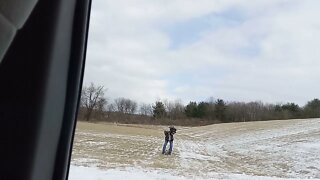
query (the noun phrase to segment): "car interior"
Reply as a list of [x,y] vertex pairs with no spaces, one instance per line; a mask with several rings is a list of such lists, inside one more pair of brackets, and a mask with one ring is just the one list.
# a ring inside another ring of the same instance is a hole
[[91,0],[58,0],[54,1],[42,0],[0,0],[0,103],[1,135],[1,149],[2,153],[0,179],[67,179],[72,148],[72,143],[76,120],[78,104],[82,82],[85,59]]

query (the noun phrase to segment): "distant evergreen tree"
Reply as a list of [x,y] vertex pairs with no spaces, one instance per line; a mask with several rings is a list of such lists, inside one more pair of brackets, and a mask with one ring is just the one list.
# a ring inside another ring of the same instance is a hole
[[189,102],[189,104],[187,105],[185,109],[185,113],[187,117],[197,117],[197,103],[195,102]]
[[281,112],[282,110],[282,109],[281,105],[278,104],[274,106],[274,110],[277,112]]
[[157,101],[155,104],[155,106],[153,106],[153,116],[156,118],[164,118],[166,115],[166,110],[164,105],[165,104],[160,101]]
[[320,100],[318,99],[314,99],[310,101],[305,105],[305,106],[303,110],[304,110],[304,116],[308,118],[320,118]]
[[285,104],[281,106],[282,112],[286,114],[287,117],[285,118],[300,118],[301,116],[301,109],[298,104],[292,103],[289,103]]
[[197,113],[196,114],[198,118],[201,118],[208,117],[209,113],[209,109],[210,107],[209,103],[205,102],[200,102],[198,105],[197,109]]
[[215,103],[215,110],[214,110],[216,118],[222,121],[223,122],[227,122],[225,117],[226,111],[226,103],[221,99],[217,99],[217,101]]

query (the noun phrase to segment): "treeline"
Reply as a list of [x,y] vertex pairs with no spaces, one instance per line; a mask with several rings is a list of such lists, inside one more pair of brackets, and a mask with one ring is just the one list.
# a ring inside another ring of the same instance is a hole
[[207,101],[197,102],[190,102],[186,105],[183,105],[180,100],[173,101],[163,100],[159,100],[152,104],[140,104],[128,98],[117,98],[110,102],[105,98],[104,94],[106,90],[103,86],[97,86],[92,83],[90,86],[84,86],[82,90],[80,108],[78,116],[80,120],[93,121],[91,120],[124,123],[155,124],[195,125],[203,125],[216,123],[258,121],[281,119],[314,118],[320,118],[320,99],[314,99],[308,102],[302,108],[297,104],[291,102],[283,104],[268,104],[260,101],[252,102],[226,102],[222,99],[216,99],[211,98]]

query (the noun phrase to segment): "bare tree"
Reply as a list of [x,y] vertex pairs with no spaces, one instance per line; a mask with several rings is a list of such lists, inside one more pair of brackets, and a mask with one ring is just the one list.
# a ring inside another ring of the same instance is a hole
[[167,114],[168,118],[171,119],[176,119],[183,118],[184,116],[184,109],[185,109],[183,104],[182,103],[180,99],[177,99],[173,101],[170,101],[166,99],[164,100],[163,101]]
[[129,99],[123,98],[118,98],[114,100],[115,104],[116,110],[117,111],[121,113],[130,114],[134,114],[136,112],[137,108],[137,103],[134,101]]
[[114,100],[115,106],[116,111],[123,113],[125,112],[125,98],[118,98]]
[[95,111],[97,113],[100,118],[101,118],[105,117],[106,113],[106,111],[107,99],[103,97],[98,101],[97,102],[97,107]]
[[230,121],[234,122],[243,121],[255,121],[272,119],[274,115],[274,106],[269,104],[265,104],[260,101],[256,101],[254,102],[250,102],[246,103],[242,102],[232,102],[228,103],[227,115],[229,120]]
[[113,112],[117,110],[116,109],[114,105],[115,104],[109,104],[107,107],[107,111]]
[[152,105],[143,103],[143,104],[140,105],[140,113],[141,115],[150,116],[153,114]]
[[110,118],[111,113],[116,111],[115,105],[112,103],[108,105],[107,104],[106,110],[107,108],[107,118]]
[[104,110],[104,106],[107,104],[107,100],[104,97],[104,88],[103,86],[99,86],[92,83],[91,82],[90,86],[84,86],[81,92],[81,107],[85,109],[85,118],[88,122],[90,120],[92,113],[95,110],[99,111],[99,110],[103,111]]
[[106,98],[102,97],[97,101],[97,109],[99,112],[103,112],[107,109],[104,108],[106,108],[107,100]]
[[171,119],[172,118],[171,115],[174,108],[174,104],[167,99],[163,99],[165,100],[162,100],[163,104],[164,104],[165,110],[167,113],[166,112],[167,116]]
[[137,108],[138,106],[136,102],[132,100],[130,100],[130,101],[129,105],[130,103],[129,109],[129,113],[134,114],[137,110]]
[[181,101],[182,100],[176,99],[173,103],[172,101],[170,107],[171,107],[170,111],[170,115],[172,119],[176,119],[183,118],[185,117],[184,112],[185,108]]

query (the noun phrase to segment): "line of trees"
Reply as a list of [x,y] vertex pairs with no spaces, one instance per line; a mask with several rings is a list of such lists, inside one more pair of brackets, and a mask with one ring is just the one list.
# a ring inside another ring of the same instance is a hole
[[107,98],[104,96],[106,89],[102,86],[97,86],[92,83],[88,86],[84,86],[81,93],[81,98],[79,114],[79,118],[88,121],[92,120],[128,123],[169,124],[167,123],[174,124],[185,125],[188,121],[188,125],[199,125],[223,122],[236,122],[257,121],[279,119],[313,118],[320,118],[320,99],[314,99],[308,102],[305,106],[301,107],[297,104],[291,102],[283,104],[267,104],[260,101],[250,102],[226,102],[222,99],[216,99],[211,98],[207,101],[197,102],[190,102],[186,105],[184,105],[178,100],[173,101],[163,100],[159,100],[152,104],[140,104],[130,99],[121,97],[109,102]]

